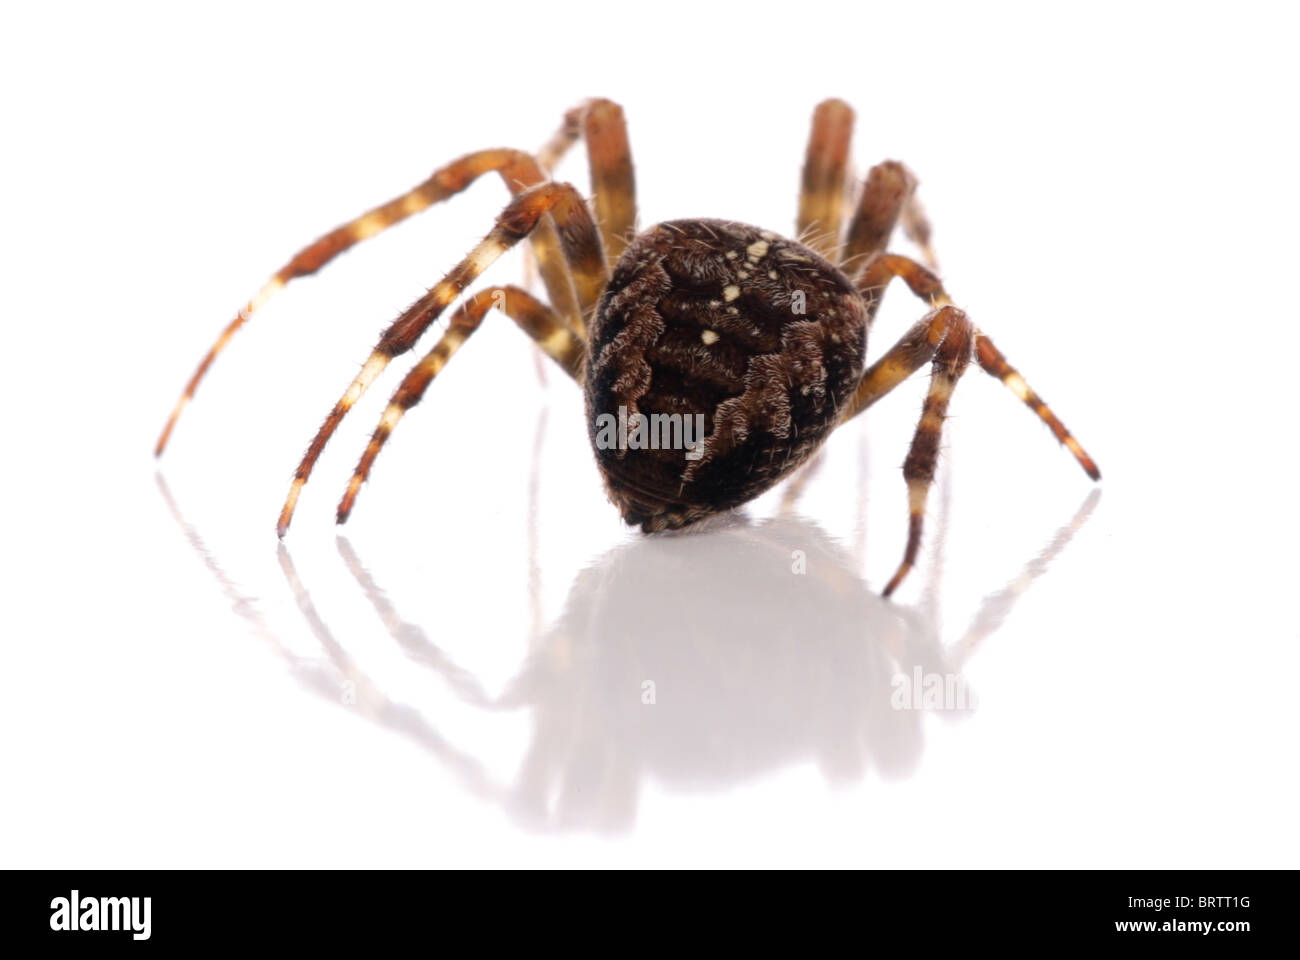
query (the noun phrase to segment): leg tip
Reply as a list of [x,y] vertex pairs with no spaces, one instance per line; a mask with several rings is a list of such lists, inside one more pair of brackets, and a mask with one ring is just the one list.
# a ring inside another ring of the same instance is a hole
[[348,487],[339,504],[336,511],[336,524],[341,525],[347,522],[364,479],[364,475],[360,473],[355,473],[349,482]]
[[1095,482],[1100,481],[1101,477],[1101,472],[1093,460],[1085,453],[1080,452],[1076,453],[1076,458],[1085,472],[1091,480]]
[[295,477],[291,486],[290,491],[280,514],[277,526],[277,535],[279,539],[283,539],[288,529],[294,513],[302,487],[306,482],[304,477]]
[[842,117],[852,117],[854,112],[851,106],[843,99],[836,97],[831,97],[820,101],[815,107],[815,113],[819,114],[834,113],[838,114]]
[[155,458],[160,457],[167,447],[171,435],[177,423],[179,416],[190,398],[188,390],[179,400],[168,418],[155,444],[154,453]]
[[1096,464],[1073,436],[1066,434],[1061,442],[1071,453],[1090,478],[1095,482],[1101,480],[1101,474]]
[[907,574],[911,569],[911,564],[904,562],[895,573],[882,592],[883,599],[890,599],[892,595],[905,578]]

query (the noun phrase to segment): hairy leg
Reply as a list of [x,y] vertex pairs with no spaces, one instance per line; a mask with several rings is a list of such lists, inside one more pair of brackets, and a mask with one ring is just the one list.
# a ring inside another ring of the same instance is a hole
[[599,234],[580,195],[572,186],[547,181],[516,196],[498,217],[495,226],[467,257],[388,327],[359,373],[336,403],[299,464],[276,529],[282,537],[289,525],[301,491],[323,449],[347,413],[393,358],[410,350],[433,321],[503,253],[532,234],[547,214],[552,216],[568,261],[574,266],[574,279],[581,301],[584,294],[598,298],[605,276],[605,265]]
[[845,201],[845,184],[849,150],[854,121],[854,112],[844,101],[831,98],[817,105],[814,111],[812,125],[806,151],[796,229],[797,238],[833,262],[837,262]]
[[885,598],[892,594],[915,564],[921,545],[926,501],[936,470],[942,434],[942,425],[952,392],[970,360],[974,330],[965,314],[951,305],[938,308],[934,318],[942,327],[942,338],[934,355],[930,386],[903,470],[909,493],[909,528],[904,558],[883,591]]
[[433,380],[453,355],[478,329],[489,310],[496,308],[516,322],[538,345],[544,352],[574,378],[578,378],[585,356],[585,344],[545,305],[517,286],[488,287],[468,299],[450,318],[447,329],[435,345],[417,365],[409,371],[393,395],[356,468],[337,510],[337,523],[346,522],[358,494],[382,448],[406,412],[420,401]]
[[[188,381],[157,441],[155,455],[162,455],[179,416],[215,360],[236,333],[258,309],[292,280],[313,274],[346,250],[423,210],[461,192],[485,173],[497,172],[514,195],[547,179],[533,157],[519,150],[493,149],[469,154],[440,169],[410,191],[338,227],[301,250],[255,294],[221,332]],[[582,322],[555,236],[549,226],[544,226],[532,239],[548,295],[557,311],[577,325]]]
[[916,185],[915,177],[902,164],[895,161],[885,161],[873,167],[868,173],[847,231],[842,263],[843,268],[850,272],[859,269],[873,257],[884,252],[899,220],[908,204]]
[[[929,359],[937,345],[934,331],[920,329],[927,321],[923,321],[905,335],[884,357],[866,371],[846,409],[844,420],[855,416],[897,385]],[[982,370],[1000,380],[1046,424],[1060,443],[1067,447],[1091,479],[1100,480],[1100,473],[1095,463],[1056,415],[1005,358],[985,333],[975,329],[975,356]],[[881,254],[866,264],[855,281],[858,289],[871,300],[870,315],[874,316],[885,288],[893,278],[902,279],[914,294],[933,305],[945,305],[951,302],[938,277],[926,267],[908,258],[893,254]]]
[[537,161],[548,174],[553,172],[566,153],[581,136],[586,142],[596,220],[600,228],[608,264],[612,268],[634,234],[637,214],[635,176],[625,118],[621,106],[607,99],[597,98],[582,102],[566,113],[563,125],[538,152]]

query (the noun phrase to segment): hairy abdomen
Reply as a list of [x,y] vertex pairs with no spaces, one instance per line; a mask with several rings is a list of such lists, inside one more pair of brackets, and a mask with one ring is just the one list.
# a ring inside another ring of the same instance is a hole
[[[656,225],[637,237],[619,259],[591,327],[585,390],[589,432],[608,493],[626,521],[649,531],[682,526],[755,498],[805,461],[830,432],[862,373],[866,334],[864,304],[845,275],[805,246],[748,225],[716,220],[682,220]],[[651,436],[636,437],[637,422],[655,425]]]

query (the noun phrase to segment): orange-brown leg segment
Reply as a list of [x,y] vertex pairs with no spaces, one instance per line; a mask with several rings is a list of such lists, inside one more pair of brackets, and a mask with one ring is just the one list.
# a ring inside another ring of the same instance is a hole
[[[554,179],[554,173],[560,162],[582,133],[582,116],[589,101],[584,102],[566,112],[560,126],[555,132],[538,150],[535,156],[538,165],[547,178]],[[524,273],[527,286],[531,287],[537,274],[537,265],[533,250],[527,247],[524,252]],[[545,369],[539,355],[535,354],[538,366],[537,370],[540,382],[545,383]]]
[[983,370],[1000,380],[1036,414],[1049,428],[1061,444],[1068,448],[1089,476],[1095,481],[1100,480],[1100,472],[1095,463],[1064,425],[1017,371],[1007,362],[1005,357],[985,334],[977,330],[975,339],[977,360]]
[[1050,427],[1055,424],[1061,431],[1058,435],[1094,480],[1101,477],[1095,465],[1064,427],[1010,366],[987,338],[975,329],[963,312],[944,301],[910,329],[889,351],[866,370],[845,411],[842,423],[866,409],[934,358],[934,371],[922,418],[903,471],[909,487],[910,509],[909,536],[905,558],[883,594],[890,595],[914,564],[919,547],[926,493],[933,476],[942,420],[952,389],[971,356],[972,346],[982,368],[994,375],[1007,378],[1013,391],[1024,391],[1026,401]]
[[[279,270],[228,324],[205,355],[185,387],[156,444],[155,455],[163,453],[178,418],[215,359],[252,314],[292,280],[313,274],[344,251],[421,211],[461,192],[485,173],[498,172],[514,195],[547,179],[535,159],[521,150],[491,149],[467,155],[442,168],[412,190],[329,232],[298,253]],[[548,296],[558,313],[579,323],[578,308],[554,233],[545,226],[532,237]]]
[[842,422],[853,418],[899,385],[933,358],[944,336],[947,321],[940,308],[936,308],[904,334],[895,345],[865,371],[842,417]]
[[585,101],[567,112],[562,126],[538,152],[537,159],[544,171],[552,172],[580,136],[586,140],[595,215],[600,228],[608,264],[612,268],[634,234],[637,214],[635,176],[625,119],[621,105],[606,99],[597,98]]
[[803,170],[796,236],[810,247],[833,262],[837,261],[845,200],[845,183],[849,149],[854,121],[854,112],[844,101],[830,98],[815,107]]
[[884,252],[898,222],[908,204],[916,185],[916,179],[904,165],[895,161],[884,161],[870,170],[859,196],[857,205],[847,231],[842,266],[851,271],[859,269],[872,257]]
[[930,270],[914,260],[897,254],[882,253],[867,262],[855,278],[855,286],[868,300],[868,319],[873,320],[879,308],[886,288],[893,279],[901,279],[916,296],[932,304],[945,302],[949,299],[939,278]]
[[932,241],[932,227],[914,191],[904,206],[902,217],[904,231],[908,238],[920,248],[924,260],[929,269],[937,274],[940,270],[939,265]]
[[924,266],[906,257],[892,254],[879,254],[867,263],[854,282],[868,301],[868,318],[873,319],[886,286],[894,278],[902,279],[914,294],[935,308],[913,327],[888,351],[865,371],[841,418],[841,423],[853,418],[904,381],[933,357],[944,337],[948,319],[940,308],[949,305],[950,301],[939,279]]
[[905,235],[920,247],[925,264],[931,272],[938,273],[938,265],[932,242],[932,228],[916,196],[917,178],[902,164],[896,161],[884,161],[871,169],[859,195],[854,215],[847,230],[841,265],[850,275],[876,255],[885,251],[896,226],[901,222]]
[[882,593],[886,598],[892,594],[915,564],[921,544],[925,505],[937,465],[943,422],[952,392],[970,360],[974,331],[965,313],[948,304],[939,308],[933,318],[943,326],[942,339],[934,356],[930,386],[916,431],[903,470],[909,493],[909,528],[904,558]]
[[585,346],[582,340],[568,328],[551,309],[517,286],[488,287],[472,296],[451,315],[446,331],[418,365],[410,370],[393,395],[356,468],[337,510],[337,523],[346,522],[358,494],[383,446],[407,410],[418,403],[433,380],[453,355],[479,327],[488,311],[495,307],[512,319],[554,360],[574,378],[578,379],[585,354]]
[[572,266],[580,302],[597,299],[605,279],[605,263],[598,232],[583,199],[571,185],[544,182],[516,196],[497,219],[495,226],[467,257],[388,327],[363,367],[321,426],[299,465],[276,528],[281,537],[286,533],[302,488],[330,437],[346,414],[391,360],[411,349],[431,323],[502,254],[532,234],[548,213],[553,219],[567,260]]
[[627,246],[635,232],[637,212],[635,178],[625,118],[621,106],[608,100],[595,100],[589,106],[584,119],[584,131],[588,151],[596,218],[600,227],[608,264],[612,268]]
[[539,165],[548,176],[552,175],[565,155],[582,134],[584,114],[590,101],[586,101],[566,111],[560,127],[556,131],[536,153],[536,159]]
[[[1067,447],[1091,479],[1100,480],[1100,473],[1095,463],[1055,414],[1029,386],[984,333],[976,330],[976,356],[981,369],[1000,380],[1014,393],[1045,423],[1060,442]],[[951,301],[937,276],[927,268],[909,258],[893,254],[882,254],[867,263],[856,278],[856,286],[870,301],[869,316],[873,317],[885,288],[893,277],[902,279],[916,295],[934,305],[945,305]],[[920,367],[919,363],[909,368],[908,362],[921,355],[919,344],[934,333],[921,333],[919,324],[892,350],[865,373],[847,407],[844,419],[853,417]]]

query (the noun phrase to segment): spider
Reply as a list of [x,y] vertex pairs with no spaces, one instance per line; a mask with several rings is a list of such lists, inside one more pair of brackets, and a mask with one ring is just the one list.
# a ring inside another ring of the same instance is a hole
[[[954,386],[971,360],[1008,386],[1051,430],[1094,481],[1101,477],[1093,460],[987,336],[952,302],[937,275],[928,222],[914,197],[916,178],[901,163],[886,160],[870,170],[852,202],[846,173],[854,113],[841,99],[826,100],[814,108],[796,227],[805,244],[746,224],[709,219],[671,220],[637,233],[634,173],[623,110],[613,101],[592,98],[567,112],[557,133],[535,154],[508,148],[473,152],[438,170],[415,188],[326,234],[291,258],[226,326],[191,377],[158,439],[155,454],[161,456],[180,413],[216,357],[252,313],[292,280],[315,272],[355,244],[463,190],[482,175],[497,172],[513,195],[488,234],[467,256],[391,324],[319,429],[296,470],[276,531],[283,538],[313,466],[344,416],[393,359],[411,350],[430,325],[504,252],[529,239],[549,304],[514,285],[488,287],[465,298],[433,347],[400,383],[380,419],[338,506],[337,521],[345,522],[380,450],[402,417],[494,307],[508,316],[554,361],[583,386],[589,434],[606,493],[625,521],[648,532],[685,527],[754,499],[808,461],[834,429],[864,410],[929,362],[930,385],[903,471],[909,495],[909,525],[904,557],[882,593],[891,596],[917,560],[926,501],[935,472],[943,421]],[[928,311],[875,363],[865,366],[866,339],[886,287],[896,277],[928,305]],[[590,206],[571,184],[551,180],[550,172],[580,138],[588,153],[593,200]],[[885,249],[898,224],[921,250],[926,264]]]

